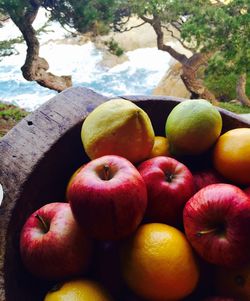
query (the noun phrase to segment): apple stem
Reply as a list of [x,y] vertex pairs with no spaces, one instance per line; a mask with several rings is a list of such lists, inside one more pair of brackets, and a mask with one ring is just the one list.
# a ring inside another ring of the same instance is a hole
[[166,181],[170,183],[171,183],[174,177],[174,175],[172,173],[168,172],[164,175],[166,176]]
[[219,229],[215,228],[211,228],[213,229],[203,230],[196,233],[196,236],[200,237],[205,234],[209,234],[217,231]]
[[110,169],[109,165],[105,164],[103,167],[104,173],[104,180],[108,180],[106,181],[110,180]]
[[49,230],[49,227],[42,217],[38,214],[36,214],[35,217],[39,220],[44,231],[46,234]]

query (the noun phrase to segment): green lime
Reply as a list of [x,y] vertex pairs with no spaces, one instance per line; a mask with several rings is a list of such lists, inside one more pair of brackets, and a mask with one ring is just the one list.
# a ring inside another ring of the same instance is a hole
[[187,100],[180,103],[171,111],[167,119],[165,128],[167,137],[168,137],[171,155],[198,155],[208,150],[215,142],[221,133],[222,127],[222,119],[219,110],[206,100],[202,99],[196,100]]

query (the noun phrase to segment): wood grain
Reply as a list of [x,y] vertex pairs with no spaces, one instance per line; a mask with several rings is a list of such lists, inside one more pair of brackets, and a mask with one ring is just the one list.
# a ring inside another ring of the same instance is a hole
[[[78,163],[75,159],[80,157],[74,154],[74,150],[81,150],[80,131],[81,124],[86,115],[106,99],[106,98],[88,89],[80,88],[67,89],[55,97],[25,118],[5,136],[0,140],[0,182],[3,186],[4,198],[0,210],[0,300],[38,300],[39,298],[34,298],[37,288],[37,282],[31,278],[24,278],[19,256],[18,248],[20,228],[26,218],[34,209],[46,202],[62,198],[57,191],[62,191],[61,187],[67,179],[66,177],[75,169]],[[56,193],[52,196],[44,187],[48,187]],[[57,159],[61,156],[66,160],[60,164]],[[82,157],[86,156],[83,151]]]

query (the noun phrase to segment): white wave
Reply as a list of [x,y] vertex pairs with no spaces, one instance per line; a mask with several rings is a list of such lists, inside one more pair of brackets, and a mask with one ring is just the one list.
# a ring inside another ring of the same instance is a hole
[[13,23],[11,19],[10,19],[6,21],[5,22],[3,27],[0,27],[0,41],[1,41],[12,39],[21,36],[21,33],[17,26]]
[[95,70],[97,65],[102,58],[101,52],[97,50],[92,42],[89,42],[83,45],[57,44],[51,42],[42,46],[40,51],[40,55],[46,59],[49,63],[50,67],[49,71],[58,74],[72,74],[73,82],[89,81],[89,75]]
[[57,94],[51,90],[51,93],[47,95],[42,95],[38,92],[32,94],[26,93],[25,95],[25,93],[14,96],[16,95],[14,95],[10,98],[6,98],[3,100],[2,101],[6,103],[12,104],[31,112],[38,108],[43,104]]

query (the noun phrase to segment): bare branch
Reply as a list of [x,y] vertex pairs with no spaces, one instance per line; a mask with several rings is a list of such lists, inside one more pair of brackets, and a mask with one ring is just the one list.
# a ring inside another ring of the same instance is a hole
[[127,19],[125,21],[121,21],[117,24],[119,24],[120,27],[120,25],[124,25],[128,23],[130,19],[130,16],[127,16]]
[[166,29],[170,34],[171,36],[172,37],[176,39],[178,39],[178,37],[174,35],[173,29],[172,31],[168,26],[169,25],[162,25],[162,28]]
[[124,33],[122,32],[127,32],[133,29],[140,27],[146,23],[147,22],[143,22],[137,25],[132,26],[128,28],[124,28],[122,31],[120,28],[119,32]]
[[[190,51],[193,51],[197,49],[194,47],[188,46],[184,43],[186,42],[184,41],[179,37],[175,35],[174,34],[174,33],[172,34],[174,35],[171,34],[172,37],[179,41],[184,48]],[[176,26],[174,23],[171,23],[171,26],[175,28],[175,29],[179,31],[179,28],[177,27]],[[172,32],[170,29],[169,30],[164,26],[162,26],[170,32]]]
[[146,17],[143,15],[141,15],[140,18],[147,23],[151,24],[151,26],[154,22],[154,19],[149,19],[151,18]]

